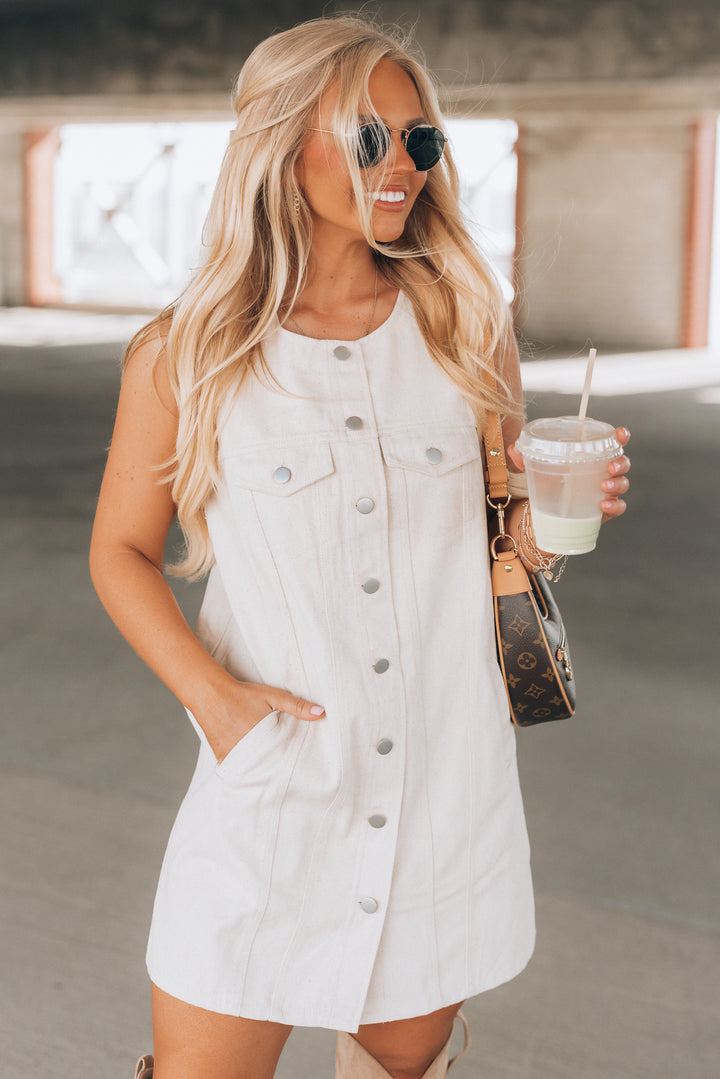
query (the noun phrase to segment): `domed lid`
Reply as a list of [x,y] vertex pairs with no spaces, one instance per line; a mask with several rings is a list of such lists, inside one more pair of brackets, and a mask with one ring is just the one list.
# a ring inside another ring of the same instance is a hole
[[609,424],[588,418],[581,420],[576,416],[538,418],[525,425],[516,444],[521,453],[535,460],[550,462],[608,460],[622,454],[622,448],[617,440],[614,428]]

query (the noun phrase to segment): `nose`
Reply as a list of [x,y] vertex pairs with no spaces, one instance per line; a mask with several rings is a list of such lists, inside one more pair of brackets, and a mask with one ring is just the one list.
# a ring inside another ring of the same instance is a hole
[[389,171],[393,173],[413,173],[417,170],[414,162],[407,152],[405,145],[406,133],[400,130],[395,130],[392,134],[391,146],[388,155],[388,163]]

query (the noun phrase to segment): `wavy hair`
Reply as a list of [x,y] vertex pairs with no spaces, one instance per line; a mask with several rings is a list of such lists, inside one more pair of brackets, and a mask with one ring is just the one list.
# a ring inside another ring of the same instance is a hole
[[170,572],[193,579],[207,572],[214,560],[203,509],[218,483],[218,434],[221,411],[253,369],[264,368],[262,342],[275,331],[279,308],[303,289],[312,242],[312,222],[295,169],[324,93],[339,79],[340,92],[332,127],[334,141],[352,179],[358,216],[382,277],[408,295],[431,355],[471,405],[480,425],[489,406],[508,416],[521,412],[501,376],[493,393],[483,379],[494,356],[499,376],[512,331],[505,302],[492,271],[469,237],[460,212],[458,175],[449,149],[431,171],[408,219],[403,236],[392,244],[377,244],[371,232],[371,209],[353,141],[359,115],[373,114],[367,81],[379,61],[393,61],[413,79],[427,122],[443,127],[435,85],[423,65],[411,55],[407,38],[394,30],[391,34],[356,15],[315,19],[270,37],[255,48],[241,70],[232,93],[237,124],[230,137],[203,233],[204,261],[181,296],[130,341],[126,359],[143,343],[160,334],[179,413],[176,451],[163,474],[171,487],[186,545],[185,557]]

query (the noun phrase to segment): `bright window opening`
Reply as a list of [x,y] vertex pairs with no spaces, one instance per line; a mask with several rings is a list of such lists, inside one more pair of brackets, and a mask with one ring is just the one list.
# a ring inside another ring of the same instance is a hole
[[153,124],[75,125],[63,127],[55,174],[54,237],[54,269],[62,284],[64,302],[97,305],[162,307],[180,293],[199,258],[201,230],[230,130],[229,123],[166,123]]
[[461,196],[470,230],[478,246],[489,259],[500,280],[507,300],[511,301],[514,295],[513,282],[513,269],[516,241],[517,144],[518,128],[514,122],[505,120],[451,119],[445,123],[461,181]]

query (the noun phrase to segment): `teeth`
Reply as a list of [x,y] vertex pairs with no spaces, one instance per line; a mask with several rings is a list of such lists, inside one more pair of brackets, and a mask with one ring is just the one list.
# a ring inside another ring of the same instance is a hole
[[373,193],[372,198],[376,201],[391,202],[395,203],[404,201],[406,196],[404,191],[383,191],[379,192]]

